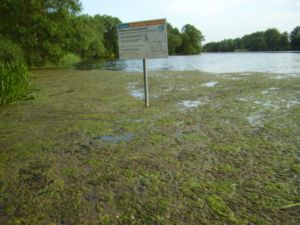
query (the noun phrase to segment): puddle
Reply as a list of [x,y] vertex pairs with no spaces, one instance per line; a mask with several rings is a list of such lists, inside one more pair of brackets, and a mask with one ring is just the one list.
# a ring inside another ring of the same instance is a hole
[[267,108],[273,108],[277,109],[280,107],[274,104],[270,101],[262,102],[264,101],[255,100],[257,101],[254,101],[255,104],[260,105]]
[[174,90],[185,91],[189,91],[189,89],[185,88],[177,88],[179,89],[171,88],[167,88],[162,90],[164,92],[170,92]]
[[299,77],[299,74],[280,74],[282,75],[278,75],[274,76],[274,79],[279,79],[277,80],[284,79],[295,78]]
[[218,83],[219,82],[212,81],[210,82],[208,82],[201,85],[201,86],[206,87],[213,87],[217,85]]
[[132,90],[131,93],[132,96],[140,99],[144,99],[144,92],[141,90]]
[[280,88],[272,87],[270,88],[269,88],[261,92],[263,94],[268,94],[275,90],[280,90]]
[[115,143],[115,144],[123,141],[127,142],[131,140],[135,136],[131,133],[128,134],[120,135],[111,136],[113,135],[101,136],[96,139],[98,139],[105,142],[110,142]]
[[128,83],[128,89],[132,89],[136,88],[136,87],[138,83],[136,82],[132,82]]
[[298,101],[290,100],[288,101],[284,101],[282,102],[286,103],[286,107],[288,108],[292,107],[296,105],[300,105],[300,102]]
[[261,113],[254,113],[256,114],[252,114],[246,117],[246,118],[250,125],[251,124],[253,126],[262,126],[263,124],[262,119],[263,121],[263,117]]
[[249,102],[250,101],[248,97],[238,97],[236,98],[238,101],[245,102]]
[[132,92],[131,93],[130,92],[131,96],[135,97],[139,99],[144,99],[144,91],[141,89],[137,89],[136,87],[138,83],[136,82],[132,82],[128,83],[128,87],[127,85],[128,89]]
[[173,87],[169,85],[162,85],[161,88],[162,91],[165,92],[170,92],[174,90],[174,87]]
[[230,80],[236,81],[237,80],[242,80],[242,78],[238,77],[225,77],[225,79]]
[[247,72],[242,72],[241,75],[247,76],[252,75],[251,73]]
[[204,105],[204,102],[198,100],[196,101],[185,100],[187,101],[183,101],[179,103],[177,103],[185,108],[194,108],[199,106]]
[[188,89],[186,88],[181,88],[178,90],[183,91],[188,91]]

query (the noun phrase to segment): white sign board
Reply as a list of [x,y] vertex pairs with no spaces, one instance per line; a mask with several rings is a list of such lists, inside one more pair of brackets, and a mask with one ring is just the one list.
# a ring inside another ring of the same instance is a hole
[[166,19],[160,19],[158,20],[145,21],[139,22],[124,23],[118,25],[118,33],[119,55],[120,59],[142,59],[157,58],[168,57],[167,28],[167,24]]

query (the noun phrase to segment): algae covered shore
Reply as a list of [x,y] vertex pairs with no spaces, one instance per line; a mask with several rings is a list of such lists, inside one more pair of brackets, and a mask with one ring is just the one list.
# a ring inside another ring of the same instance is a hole
[[237,74],[209,74],[198,72],[181,72],[175,71],[153,72],[149,73],[150,108],[146,109],[142,98],[143,84],[142,74],[105,71],[51,70],[32,70],[32,99],[17,102],[0,107],[0,224],[180,224],[299,224],[300,218],[300,149],[300,77],[250,73]]

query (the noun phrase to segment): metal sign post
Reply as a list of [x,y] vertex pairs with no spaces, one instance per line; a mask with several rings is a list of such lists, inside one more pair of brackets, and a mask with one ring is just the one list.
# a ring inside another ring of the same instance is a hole
[[147,70],[146,59],[161,58],[168,57],[167,28],[167,23],[166,19],[158,19],[156,20],[142,21],[126,23],[119,24],[117,27],[118,36],[119,54],[120,59],[122,60],[143,59],[144,86],[145,98],[145,106],[149,108],[149,100],[148,85]]
[[147,70],[147,66],[146,62],[147,63],[146,59],[143,59],[143,65],[144,81],[144,85],[145,101],[145,107],[148,108],[149,106],[149,101],[148,86],[148,81]]

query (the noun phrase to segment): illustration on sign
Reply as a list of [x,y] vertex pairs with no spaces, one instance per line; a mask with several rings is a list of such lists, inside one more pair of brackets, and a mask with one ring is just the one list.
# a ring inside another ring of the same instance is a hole
[[155,58],[168,57],[167,30],[167,24],[166,19],[155,20],[119,24],[118,27],[119,55],[121,59],[140,59]]

